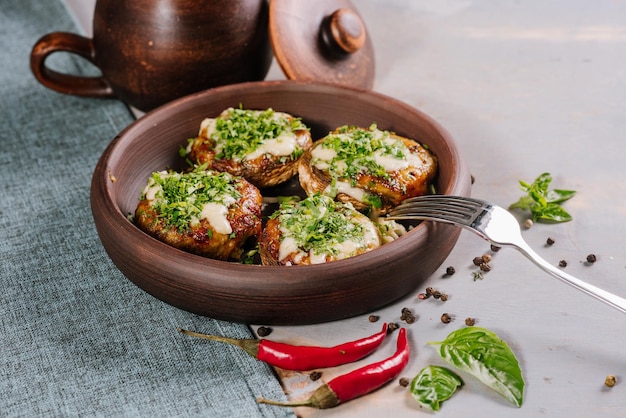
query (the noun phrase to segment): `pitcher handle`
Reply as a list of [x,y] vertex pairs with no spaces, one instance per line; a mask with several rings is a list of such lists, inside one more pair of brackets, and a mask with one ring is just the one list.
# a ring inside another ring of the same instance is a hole
[[55,32],[45,35],[37,41],[31,52],[30,61],[31,70],[38,81],[46,87],[61,93],[86,97],[112,98],[116,97],[109,82],[102,77],[86,77],[66,74],[55,71],[44,65],[47,57],[56,52],[62,51],[79,55],[95,65],[95,53],[92,40],[76,34],[64,32]]

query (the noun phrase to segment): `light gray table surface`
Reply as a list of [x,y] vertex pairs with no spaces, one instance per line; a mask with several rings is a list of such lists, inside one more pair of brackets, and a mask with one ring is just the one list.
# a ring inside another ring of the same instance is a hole
[[[575,189],[578,195],[564,205],[574,218],[572,222],[555,225],[537,224],[522,232],[526,241],[551,263],[567,260],[566,272],[626,298],[626,22],[626,2],[619,0],[575,1],[357,0],[353,1],[364,19],[376,50],[376,78],[374,90],[406,102],[432,116],[454,136],[475,177],[472,195],[506,207],[521,196],[517,180],[531,181],[544,171],[553,174],[552,188]],[[420,289],[393,305],[375,312],[382,320],[399,322],[402,307],[414,309],[418,321],[408,326],[413,357],[402,375],[411,379],[427,364],[444,364],[426,342],[442,340],[451,331],[462,327],[467,316],[506,340],[519,358],[527,386],[523,405],[519,410],[463,373],[464,387],[444,404],[437,417],[626,417],[626,316],[548,276],[514,250],[502,250],[493,256],[492,271],[474,281],[472,259],[490,250],[486,241],[464,231],[456,247],[441,267],[423,286],[432,286],[450,295],[448,302],[415,299]],[[300,407],[296,412],[307,417],[400,417],[430,414],[419,408],[406,389],[393,382],[376,393],[325,412]],[[271,338],[290,342],[331,345],[372,333],[380,327],[363,317],[310,326],[275,327]],[[65,0],[85,32],[89,34],[93,0]],[[286,390],[297,398],[315,386],[298,374],[284,379]],[[375,355],[357,365],[390,355],[395,344],[390,338]],[[324,371],[323,380],[355,368],[355,364]],[[617,375],[618,384],[610,389],[603,385],[607,374]],[[275,62],[267,79],[284,78]],[[439,319],[445,311],[455,319],[445,326]],[[445,267],[454,266],[457,274],[444,279]],[[596,264],[584,263],[587,254],[596,254]],[[545,246],[546,238],[554,237],[555,245]]]

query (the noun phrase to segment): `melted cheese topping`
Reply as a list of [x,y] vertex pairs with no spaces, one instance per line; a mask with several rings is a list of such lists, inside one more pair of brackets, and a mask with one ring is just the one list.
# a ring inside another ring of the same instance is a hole
[[231,225],[227,218],[228,213],[228,209],[225,205],[216,203],[207,203],[203,205],[203,208],[199,219],[206,219],[214,230],[218,233],[225,234],[229,234],[233,232]]
[[[198,225],[201,220],[207,220],[215,232],[223,234],[229,234],[233,232],[232,227],[227,217],[228,213],[228,208],[238,200],[230,194],[222,194],[218,196],[219,202],[208,202],[203,204],[199,216],[191,216],[190,226],[194,227]],[[154,178],[151,177],[143,190],[144,198],[154,204],[157,196],[163,192],[163,188],[160,184],[156,183]],[[191,199],[191,195],[199,189],[196,185],[186,189],[189,196],[189,203],[193,203],[196,199]],[[178,176],[178,173],[170,173],[166,171],[161,171],[156,174],[162,179],[172,176]]]
[[297,263],[303,258],[308,256],[311,264],[321,264],[327,262],[327,260],[341,260],[353,256],[362,251],[379,247],[382,243],[377,226],[366,216],[357,212],[353,212],[349,218],[352,222],[360,224],[363,228],[363,233],[360,240],[346,240],[336,243],[332,246],[334,254],[324,253],[317,254],[313,251],[305,252],[299,248],[295,239],[289,235],[290,231],[283,227],[280,228],[283,238],[280,243],[279,250],[279,261],[283,261],[286,258],[293,255],[294,261]]
[[[402,170],[411,167],[420,167],[424,164],[419,155],[410,152],[402,140],[389,137],[385,137],[383,131],[376,130],[372,132],[374,139],[378,139],[391,148],[398,148],[403,150],[401,157],[394,155],[387,154],[382,148],[375,151],[369,156],[376,164],[383,168],[385,172],[390,173]],[[337,159],[337,152],[333,149],[328,147],[322,142],[313,148],[311,152],[313,164],[316,168],[323,171],[329,169],[332,163],[338,173],[345,173],[347,166],[346,161]],[[348,143],[351,137],[351,133],[331,134],[342,139]],[[366,170],[366,166],[361,166],[361,170]],[[363,157],[368,158],[365,154]]]
[[366,202],[367,198],[369,195],[366,191],[360,188],[351,186],[350,183],[341,181],[336,181],[334,188],[329,185],[324,191],[323,193],[331,196],[337,193],[342,193],[347,195],[360,202]]
[[292,133],[288,134],[284,133],[277,137],[277,138],[266,140],[254,151],[245,156],[245,160],[253,160],[267,154],[275,156],[289,156],[296,150],[297,144],[296,135]]
[[[264,140],[256,149],[244,156],[243,160],[254,160],[266,154],[278,157],[290,156],[298,148],[297,135],[290,131],[281,133],[278,137]],[[206,118],[201,123],[199,132],[199,136],[209,138],[217,131],[217,118]],[[283,112],[274,112],[272,118],[275,120],[288,119],[292,116]],[[215,147],[215,153],[219,155],[224,148],[224,144],[218,140]],[[193,144],[191,140],[186,149],[187,155],[191,152]],[[233,109],[228,109],[223,111],[220,117],[227,117],[229,112]],[[254,113],[259,114],[264,111],[251,111]]]
[[[151,201],[155,199],[157,194],[162,191],[162,186],[156,183],[154,179],[150,178],[147,184],[143,190],[143,194],[145,195],[145,199]],[[164,178],[168,175],[167,171],[161,171],[157,173],[160,178]]]

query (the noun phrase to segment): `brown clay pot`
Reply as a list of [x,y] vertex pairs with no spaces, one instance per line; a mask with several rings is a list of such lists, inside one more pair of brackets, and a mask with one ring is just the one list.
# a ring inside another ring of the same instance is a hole
[[[47,87],[63,93],[89,97],[116,97],[141,110],[147,111],[179,97],[211,87],[248,81],[262,80],[266,75],[272,60],[272,53],[268,35],[268,5],[266,0],[212,0],[208,1],[180,0],[98,0],[95,8],[92,39],[63,31],[45,35],[34,46],[31,55],[31,68],[36,78]],[[46,66],[45,59],[56,51],[64,51],[80,55],[94,64],[103,74],[99,77],[83,77],[59,73]]]

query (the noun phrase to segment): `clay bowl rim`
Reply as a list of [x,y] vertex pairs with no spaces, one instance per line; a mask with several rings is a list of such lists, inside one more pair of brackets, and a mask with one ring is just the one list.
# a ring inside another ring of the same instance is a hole
[[[236,322],[278,324],[299,324],[323,322],[356,315],[359,308],[352,312],[339,309],[338,315],[324,314],[310,320],[294,317],[292,321],[278,313],[269,313],[267,317],[242,314],[212,313],[210,307],[205,311],[188,307],[181,295],[173,294],[164,299],[162,286],[172,287],[185,293],[198,288],[207,288],[206,279],[210,278],[211,290],[221,298],[231,298],[234,303],[248,304],[250,298],[255,299],[251,292],[259,291],[258,298],[264,298],[263,289],[268,288],[268,278],[273,277],[289,280],[288,285],[271,287],[271,298],[287,298],[293,302],[300,300],[309,302],[313,300],[323,301],[328,295],[317,292],[308,284],[297,278],[315,278],[318,289],[332,289],[337,286],[338,272],[350,272],[350,281],[354,282],[355,271],[371,268],[381,273],[381,267],[402,258],[411,257],[416,248],[423,245],[431,237],[438,234],[447,234],[456,243],[459,233],[458,228],[440,224],[422,223],[404,236],[371,252],[354,257],[325,264],[289,267],[249,265],[213,260],[179,250],[161,242],[146,234],[130,222],[121,207],[115,189],[120,180],[116,178],[115,168],[126,151],[151,128],[164,123],[203,101],[213,101],[229,95],[240,98],[252,92],[282,92],[297,91],[304,94],[347,94],[370,103],[378,103],[384,108],[392,105],[394,112],[406,112],[407,118],[419,117],[440,136],[455,165],[445,189],[438,191],[443,194],[469,194],[469,172],[453,137],[428,115],[398,100],[373,91],[316,82],[279,80],[243,83],[210,89],[178,99],[147,113],[119,133],[107,147],[100,158],[94,171],[90,196],[93,215],[99,235],[108,254],[119,269],[133,282],[145,291],[170,304],[198,314]],[[151,279],[145,280],[136,278],[138,267],[129,265],[128,255],[121,254],[125,248],[136,251],[137,265],[148,271]],[[387,304],[406,294],[406,285],[401,294],[391,293],[379,306]],[[375,307],[376,302],[367,301],[361,311]],[[174,275],[180,279],[170,280],[167,275]],[[153,172],[166,167],[152,167]],[[307,115],[300,115],[307,123]],[[205,275],[199,274],[199,268]]]

